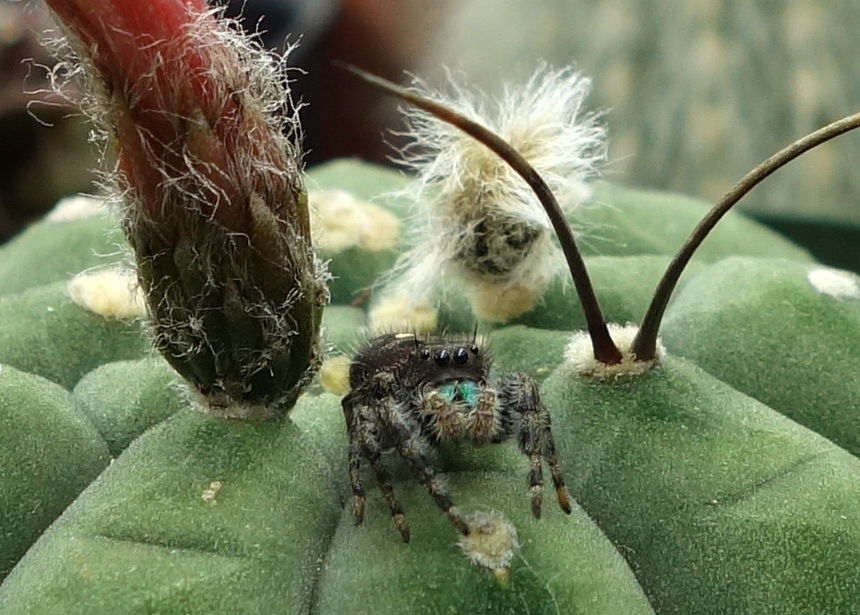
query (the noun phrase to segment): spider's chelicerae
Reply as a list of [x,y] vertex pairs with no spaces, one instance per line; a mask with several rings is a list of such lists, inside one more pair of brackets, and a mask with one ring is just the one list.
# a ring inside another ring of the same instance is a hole
[[469,534],[468,525],[452,502],[428,457],[439,442],[450,439],[468,440],[476,444],[499,443],[515,437],[521,451],[530,461],[528,480],[531,496],[531,508],[535,517],[540,517],[543,491],[542,462],[547,461],[560,507],[567,513],[571,512],[569,498],[555,450],[548,412],[541,402],[537,385],[528,375],[520,373],[501,379],[491,387],[489,380],[490,356],[473,340],[454,340],[441,337],[422,338],[413,334],[393,333],[373,338],[357,353],[349,368],[350,391],[342,401],[349,437],[349,476],[353,493],[353,510],[357,523],[363,520],[365,497],[360,475],[361,459],[366,459],[373,470],[394,522],[404,541],[409,541],[410,535],[401,506],[393,490],[390,474],[383,460],[383,451],[394,449],[408,464],[439,507],[462,534]]

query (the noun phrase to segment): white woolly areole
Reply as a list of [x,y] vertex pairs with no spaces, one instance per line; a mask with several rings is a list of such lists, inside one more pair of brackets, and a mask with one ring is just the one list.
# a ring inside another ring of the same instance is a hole
[[73,195],[62,198],[46,215],[44,219],[48,222],[53,223],[60,223],[91,218],[106,212],[107,208],[104,199],[87,195]]
[[331,252],[338,252],[355,246],[372,251],[392,249],[396,246],[400,238],[400,222],[397,217],[375,204],[357,199],[352,193],[341,189],[311,190],[308,197],[311,214],[311,225],[314,244],[321,250]]
[[854,274],[846,271],[823,267],[819,268],[811,269],[807,275],[807,279],[817,292],[827,295],[837,299],[856,299],[860,298],[860,286],[858,286],[858,277]]
[[425,297],[410,296],[407,292],[397,292],[384,295],[373,305],[368,314],[369,331],[374,335],[393,331],[408,331],[418,333],[424,333],[436,330],[438,319],[437,308]]
[[532,286],[520,283],[514,283],[499,285],[479,281],[468,285],[464,289],[464,293],[469,301],[476,316],[487,321],[503,323],[532,310],[542,295]]
[[471,564],[493,571],[498,580],[503,583],[507,580],[509,566],[516,552],[520,547],[516,528],[501,512],[491,511],[478,511],[465,516],[464,520],[468,526],[470,533],[464,536],[460,536],[457,544]]
[[350,391],[349,382],[349,370],[351,359],[345,355],[335,355],[324,360],[322,364],[318,375],[319,383],[326,392],[340,396],[346,395]]
[[[501,287],[510,284],[529,287],[538,299],[564,264],[560,250],[552,239],[553,232],[548,217],[528,184],[493,152],[468,135],[425,112],[411,108],[407,110],[409,145],[401,153],[401,162],[412,168],[416,176],[410,195],[420,206],[413,225],[413,248],[403,255],[391,276],[394,285],[409,293],[429,292],[444,275],[454,274],[472,283],[478,280]],[[516,149],[540,174],[561,203],[574,208],[589,194],[584,182],[596,174],[597,167],[606,159],[605,131],[594,116],[581,110],[591,82],[570,68],[555,70],[540,66],[526,84],[508,84],[497,102],[480,93],[470,94],[452,78],[447,93],[430,91],[418,80],[414,90],[489,128]]]
[[633,324],[623,326],[612,323],[607,325],[611,337],[622,354],[622,361],[614,365],[608,365],[597,361],[594,357],[591,339],[587,332],[575,332],[565,349],[564,357],[566,366],[579,376],[602,380],[609,380],[623,377],[643,374],[662,361],[666,353],[665,349],[658,339],[655,359],[648,361],[637,361],[630,349],[633,341],[638,331],[638,326]]
[[112,268],[99,271],[82,273],[74,277],[67,285],[67,291],[71,299],[81,307],[106,318],[121,320],[131,320],[144,317],[146,313],[144,298],[133,272]]

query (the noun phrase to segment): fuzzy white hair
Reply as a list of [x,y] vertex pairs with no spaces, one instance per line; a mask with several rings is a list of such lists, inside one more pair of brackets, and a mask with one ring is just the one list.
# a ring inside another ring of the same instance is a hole
[[[401,258],[391,276],[393,284],[416,297],[426,297],[437,287],[440,277],[452,273],[474,283],[487,283],[501,292],[513,285],[529,287],[536,301],[562,266],[560,251],[552,238],[552,230],[548,217],[526,182],[485,146],[459,130],[424,111],[410,108],[406,112],[408,145],[399,152],[398,160],[416,173],[409,194],[418,204],[412,248]],[[585,181],[594,176],[607,154],[606,134],[597,114],[583,112],[583,103],[590,90],[590,80],[569,67],[556,70],[541,65],[526,84],[507,84],[500,99],[492,100],[481,92],[471,93],[449,72],[449,93],[431,90],[418,79],[412,89],[487,127],[509,143],[539,172],[560,202],[571,209],[589,195]],[[478,241],[488,252],[495,272],[488,276],[480,274],[481,267],[469,262],[470,245]],[[512,250],[510,233],[519,227],[529,238],[527,249]]]

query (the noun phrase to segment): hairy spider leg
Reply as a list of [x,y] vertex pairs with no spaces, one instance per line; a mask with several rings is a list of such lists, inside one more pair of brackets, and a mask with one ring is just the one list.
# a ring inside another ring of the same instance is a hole
[[349,478],[353,496],[353,514],[357,524],[363,521],[365,501],[365,496],[360,475],[362,451],[362,444],[359,427],[359,418],[353,405],[352,394],[349,394],[342,399],[342,408],[346,421],[349,444],[348,463]]
[[545,459],[550,469],[560,508],[566,513],[571,513],[570,499],[559,464],[551,431],[551,419],[546,407],[542,404],[537,384],[527,375],[520,373],[503,380],[500,389],[500,396],[504,407],[512,408],[520,417],[517,440],[521,452],[529,458],[530,466],[528,482],[531,493],[531,506],[534,517],[540,518],[542,505],[543,491],[542,463]]
[[392,404],[390,414],[387,418],[396,436],[398,452],[411,468],[436,504],[446,515],[451,522],[462,535],[469,535],[469,529],[467,524],[445,489],[442,482],[428,462],[424,451],[432,445],[425,437],[414,435],[398,408]]
[[448,400],[445,395],[437,391],[431,391],[422,397],[421,404],[421,415],[426,418],[434,436],[440,441],[454,439],[460,436],[463,426],[455,403]]
[[[377,436],[368,424],[366,413],[375,411],[372,407],[365,405],[353,406],[348,396],[343,403],[347,419],[352,418],[349,433],[350,444],[349,459],[349,474],[353,492],[353,511],[357,524],[363,520],[365,498],[360,478],[360,465],[362,455],[367,459],[376,477],[378,485],[390,510],[392,520],[404,542],[410,542],[410,531],[406,523],[403,510],[394,492],[391,475],[384,463],[382,456],[382,449]],[[350,410],[346,410],[348,402]]]
[[551,428],[551,418],[545,407],[541,404],[545,418],[543,422],[543,455],[550,469],[553,483],[556,493],[559,505],[565,513],[570,514],[571,512],[570,494],[565,484],[560,465],[556,452],[554,440]]
[[361,523],[364,517],[365,497],[363,488],[361,482],[360,474],[362,451],[362,444],[358,434],[357,421],[352,421],[348,430],[349,446],[349,454],[348,459],[349,477],[353,495],[353,514],[357,524]]

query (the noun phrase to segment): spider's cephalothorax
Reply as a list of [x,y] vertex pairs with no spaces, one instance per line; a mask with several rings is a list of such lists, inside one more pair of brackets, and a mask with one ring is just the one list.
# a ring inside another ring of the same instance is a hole
[[465,439],[477,444],[498,443],[515,436],[520,449],[531,460],[528,478],[533,516],[540,517],[542,501],[542,461],[547,461],[559,503],[564,512],[570,513],[569,497],[555,451],[548,412],[541,402],[537,385],[528,375],[519,373],[500,380],[492,387],[488,380],[490,358],[473,339],[462,340],[391,333],[371,339],[356,355],[349,369],[350,391],[342,401],[349,437],[349,475],[353,493],[353,511],[358,523],[363,519],[365,497],[360,476],[361,461],[366,458],[375,474],[396,526],[406,542],[410,536],[403,511],[394,493],[390,474],[382,458],[383,451],[394,448],[411,468],[437,504],[462,534],[469,534],[468,526],[448,495],[426,455],[441,441],[448,439]]

